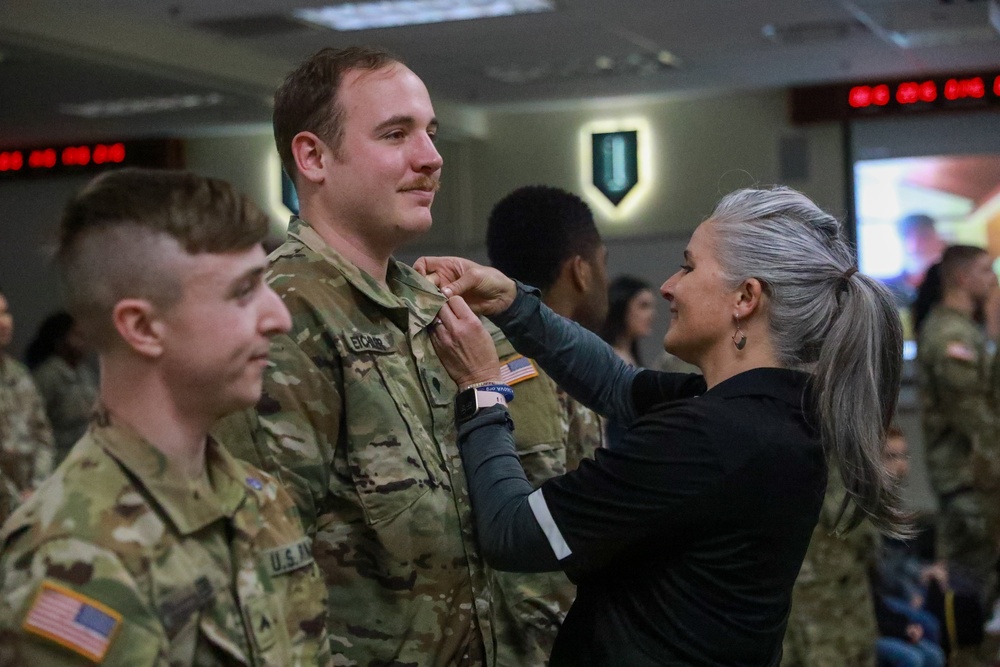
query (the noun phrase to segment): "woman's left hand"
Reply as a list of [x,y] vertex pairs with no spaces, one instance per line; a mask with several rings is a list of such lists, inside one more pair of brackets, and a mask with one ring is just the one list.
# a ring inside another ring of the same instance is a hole
[[480,382],[498,381],[500,376],[500,366],[494,343],[490,335],[462,297],[453,295],[439,311],[434,328],[431,334],[432,342],[440,359],[448,372],[461,389]]

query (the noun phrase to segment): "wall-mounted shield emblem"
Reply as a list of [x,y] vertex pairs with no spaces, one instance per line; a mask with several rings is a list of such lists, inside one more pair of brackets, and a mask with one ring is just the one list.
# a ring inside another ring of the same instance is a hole
[[592,184],[616,207],[638,183],[638,131],[633,130],[592,134]]

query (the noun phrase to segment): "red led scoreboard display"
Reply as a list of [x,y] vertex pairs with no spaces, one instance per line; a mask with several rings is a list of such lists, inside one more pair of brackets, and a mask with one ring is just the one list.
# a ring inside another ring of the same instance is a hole
[[134,166],[168,168],[178,168],[183,166],[181,141],[173,140],[137,140],[133,141],[115,141],[43,146],[24,148],[0,148],[0,181],[21,178],[35,178],[90,173],[123,166]]
[[795,88],[791,92],[791,109],[793,122],[804,122],[851,119],[898,114],[973,110],[978,109],[1000,109],[1000,72],[925,77],[916,77],[902,80]]

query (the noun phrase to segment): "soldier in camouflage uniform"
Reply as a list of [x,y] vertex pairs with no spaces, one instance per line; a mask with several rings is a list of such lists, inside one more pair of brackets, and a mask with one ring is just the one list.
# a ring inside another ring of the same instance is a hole
[[97,394],[97,374],[86,358],[86,349],[72,317],[64,311],[58,311],[44,320],[26,353],[25,357],[32,374],[54,434],[56,454],[55,465],[62,461],[76,442],[83,436],[94,410]]
[[988,254],[982,249],[969,246],[952,246],[947,249],[941,263],[943,298],[927,318],[921,330],[918,347],[918,363],[928,474],[939,503],[938,556],[946,560],[950,569],[961,573],[982,585],[983,601],[989,609],[995,590],[998,541],[989,529],[989,502],[977,474],[984,469],[982,462],[991,458],[995,449],[998,417],[992,398],[991,361],[985,336],[972,317],[998,285]]
[[69,203],[62,224],[58,260],[70,307],[101,354],[103,371],[99,415],[56,472],[7,520],[0,534],[0,664],[22,665],[217,666],[331,666],[324,585],[292,500],[276,479],[236,459],[206,433],[219,417],[257,401],[270,335],[288,330],[290,317],[278,298],[263,282],[266,261],[260,242],[267,230],[267,216],[225,183],[180,172],[124,169],[100,176]]
[[793,589],[792,604],[783,645],[782,667],[873,667],[876,663],[876,643],[878,632],[868,571],[877,555],[877,531],[866,521],[844,536],[836,532],[837,520],[846,491],[835,466],[831,466],[824,502],[805,557]]
[[277,472],[294,494],[314,541],[314,553],[329,586],[331,644],[337,665],[481,665],[494,663],[490,576],[478,554],[465,476],[457,447],[452,408],[457,389],[432,349],[429,329],[445,299],[429,281],[390,256],[401,243],[428,230],[442,162],[433,142],[437,127],[427,89],[413,72],[383,51],[323,49],[290,74],[275,96],[274,122],[277,147],[285,168],[296,182],[302,216],[291,221],[286,242],[272,254],[267,281],[281,295],[292,314],[292,331],[275,339],[258,409],[219,426],[218,434],[252,431],[255,449],[234,448],[238,454]]
[[[607,310],[606,252],[588,206],[578,196],[553,187],[529,186],[513,191],[495,205],[487,225],[487,251],[492,265],[511,277],[540,288],[545,303],[558,313],[594,330],[602,324]],[[528,480],[537,488],[544,481],[576,468],[583,458],[591,457],[604,444],[601,417],[569,396],[529,360],[517,354],[498,328],[487,322],[501,362],[501,377],[514,387],[516,400],[508,406],[517,427],[514,433],[516,447]],[[562,572],[532,574],[496,572],[499,585],[497,610],[498,666],[511,667],[546,664],[560,626],[575,597],[575,587]]]
[[13,332],[13,321],[5,295],[0,290],[0,467],[9,483],[16,487],[16,501],[29,495],[52,471],[54,456],[54,443],[52,431],[45,413],[43,403],[29,372],[21,363],[3,352],[11,343]]

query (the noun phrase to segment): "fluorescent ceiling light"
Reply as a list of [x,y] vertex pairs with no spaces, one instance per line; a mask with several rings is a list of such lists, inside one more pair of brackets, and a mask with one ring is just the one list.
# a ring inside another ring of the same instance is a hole
[[103,101],[95,101],[78,104],[64,104],[60,106],[60,111],[64,114],[88,118],[119,117],[152,113],[183,110],[213,106],[223,103],[223,96],[217,93],[210,93],[205,95],[195,94],[177,95],[165,97],[152,97]]
[[385,0],[369,2],[341,4],[317,8],[294,10],[293,15],[305,21],[341,31],[361,30],[505,16],[523,13],[535,13],[555,10],[554,0]]

